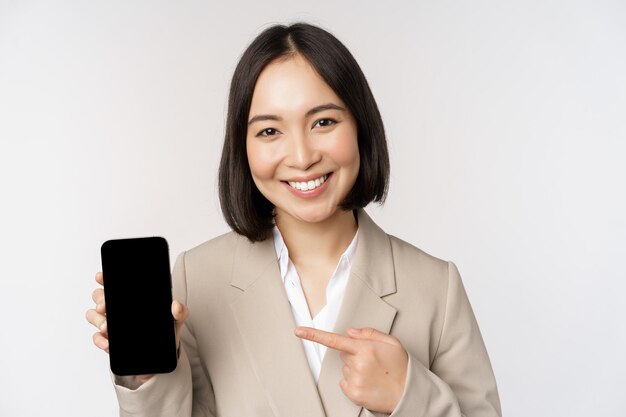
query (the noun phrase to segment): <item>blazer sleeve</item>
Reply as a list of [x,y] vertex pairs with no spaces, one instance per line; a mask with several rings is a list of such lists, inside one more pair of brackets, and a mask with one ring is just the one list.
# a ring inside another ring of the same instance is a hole
[[[120,417],[215,417],[215,402],[213,390],[210,380],[201,363],[194,334],[188,318],[181,330],[181,340],[180,355],[176,369],[170,373],[156,375],[136,389],[132,389],[115,382],[117,378],[113,377],[114,385],[120,408]],[[187,293],[185,263],[185,251],[177,257],[173,270],[173,297],[187,304]],[[190,307],[190,316],[192,311]]]
[[452,262],[448,262],[448,286],[446,300],[445,314],[438,347],[429,369],[409,354],[407,378],[403,395],[391,416],[438,417],[501,417],[501,408],[494,375],[483,340],[457,268]]

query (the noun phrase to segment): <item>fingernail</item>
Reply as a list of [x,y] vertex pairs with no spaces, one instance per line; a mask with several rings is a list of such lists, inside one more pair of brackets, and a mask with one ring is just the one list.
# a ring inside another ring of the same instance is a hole
[[305,330],[298,328],[296,328],[295,331],[295,335],[299,337],[301,337],[305,336],[306,332]]
[[105,331],[107,326],[107,322],[105,320],[100,326],[100,330],[103,331]]
[[360,329],[352,328],[348,328],[348,332],[351,333],[356,334],[360,333],[361,330]]

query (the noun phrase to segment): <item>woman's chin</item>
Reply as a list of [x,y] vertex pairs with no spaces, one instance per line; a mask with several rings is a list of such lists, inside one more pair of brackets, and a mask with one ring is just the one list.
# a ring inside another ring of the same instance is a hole
[[279,217],[283,216],[287,216],[293,220],[298,222],[309,223],[314,224],[323,222],[333,217],[338,214],[339,210],[338,208],[331,209],[326,207],[322,208],[317,207],[317,208],[302,209],[285,211],[279,214]]

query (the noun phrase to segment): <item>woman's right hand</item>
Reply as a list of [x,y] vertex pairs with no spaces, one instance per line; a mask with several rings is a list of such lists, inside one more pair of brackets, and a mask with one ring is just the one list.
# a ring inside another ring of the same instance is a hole
[[[101,271],[96,274],[96,282],[101,285],[93,291],[92,298],[95,304],[95,308],[87,310],[86,314],[86,318],[88,322],[95,326],[98,330],[93,336],[93,343],[99,348],[108,353],[109,346],[106,317],[106,308],[103,287],[103,275]],[[180,330],[189,313],[188,308],[177,300],[173,300],[171,308],[175,322],[176,336],[176,344],[178,349],[180,344],[180,340],[179,336]],[[140,378],[141,382],[147,381],[152,375],[141,375]]]

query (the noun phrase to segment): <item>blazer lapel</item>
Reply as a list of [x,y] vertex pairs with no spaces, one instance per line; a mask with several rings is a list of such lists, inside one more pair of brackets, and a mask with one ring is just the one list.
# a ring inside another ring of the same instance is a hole
[[244,341],[256,375],[264,388],[274,414],[278,417],[292,417],[296,411],[298,416],[325,417],[324,410],[300,340],[293,333],[295,326],[290,304],[287,298],[281,278],[272,239],[252,244],[242,240],[236,249],[231,285],[243,290],[242,294],[233,301],[231,305],[241,336]]
[[[359,237],[350,276],[338,318],[334,328],[334,332],[345,335],[348,327],[371,327],[385,333],[389,333],[397,312],[395,308],[385,302],[382,297],[396,292],[393,260],[389,238],[371,219],[363,210],[358,210]],[[343,364],[337,351],[329,348],[325,355],[318,385],[318,389],[327,417],[345,417],[358,416],[362,408],[351,402],[342,391],[339,385],[342,375]]]

